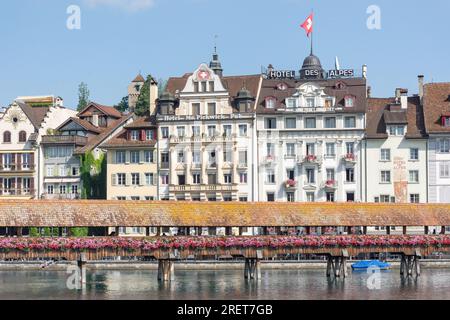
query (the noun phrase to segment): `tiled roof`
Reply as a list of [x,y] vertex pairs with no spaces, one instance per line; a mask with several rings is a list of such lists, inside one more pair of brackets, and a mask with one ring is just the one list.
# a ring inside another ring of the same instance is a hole
[[77,116],[85,115],[84,114],[89,108],[94,107],[106,115],[116,118],[120,118],[122,117],[122,113],[113,107],[109,106],[105,106],[94,102],[90,102],[83,110],[79,112]]
[[117,120],[106,128],[98,135],[89,139],[87,144],[85,146],[75,149],[74,154],[79,155],[83,154],[94,149],[99,145],[106,139],[117,129],[132,117],[132,113],[128,115],[124,116],[120,119]]
[[138,74],[134,80],[131,82],[145,82],[145,80],[141,74]]
[[40,127],[46,116],[49,110],[49,107],[45,107],[41,106],[32,107],[27,104],[23,103],[19,101],[16,101],[16,102],[31,122],[36,129],[40,128]]
[[424,85],[424,96],[423,101],[425,118],[426,128],[427,133],[431,134],[436,133],[450,133],[450,127],[443,127],[441,124],[441,116],[450,113],[450,82],[446,83],[432,83]]
[[115,136],[106,142],[102,144],[101,143],[101,147],[106,149],[110,148],[127,147],[153,147],[156,143],[155,139],[151,141],[129,140],[127,138],[127,130],[123,130],[120,132]]
[[134,128],[151,128],[156,127],[156,120],[154,116],[144,116],[146,117],[141,117],[134,119],[135,120],[131,123],[126,125],[125,128],[133,129]]
[[[345,104],[344,98],[348,95],[352,95],[356,98],[354,107],[349,108],[345,108],[339,113],[364,113],[366,110],[366,80],[363,78],[353,78],[349,79],[338,79],[318,81],[298,80],[289,79],[283,80],[264,79],[262,83],[261,90],[256,108],[256,113],[278,114],[276,113],[284,114],[286,107],[285,102],[287,98],[291,97],[297,92],[297,88],[306,83],[311,83],[324,88],[325,93],[336,98],[336,105],[344,106]],[[265,101],[267,97],[272,97],[276,99],[276,106],[273,110],[265,107]],[[282,83],[286,85],[286,90],[279,90],[278,85]],[[335,86],[340,83],[345,84],[340,90]]]
[[408,97],[408,106],[406,111],[391,111],[391,105],[395,104],[395,98],[368,98],[366,137],[369,139],[385,139],[388,137],[386,123],[404,123],[406,116],[407,128],[406,138],[422,138],[426,137],[424,122],[423,111],[421,106],[419,97]]
[[57,128],[57,130],[61,129],[62,128],[68,124],[70,122],[74,122],[76,123],[88,131],[96,133],[100,133],[102,132],[102,128],[100,127],[96,127],[89,122],[89,121],[81,119],[75,117],[71,117]]
[[197,226],[210,227],[239,226],[243,227],[310,226],[435,226],[450,225],[450,204],[372,204],[350,203],[248,203],[238,202],[234,203],[214,202],[188,202],[104,201],[87,200],[83,201],[69,200],[16,200],[12,201],[4,200],[0,202],[0,227],[54,227],[58,226],[67,227],[129,227],[166,226],[193,227]]

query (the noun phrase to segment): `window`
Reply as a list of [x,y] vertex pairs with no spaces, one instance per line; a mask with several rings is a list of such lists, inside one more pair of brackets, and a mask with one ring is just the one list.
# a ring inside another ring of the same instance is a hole
[[168,165],[169,161],[169,153],[167,152],[162,152],[161,155],[161,160],[162,164],[164,164]]
[[[140,233],[140,228],[136,227],[133,227],[132,229],[132,233]],[[130,199],[132,201],[139,201],[140,199],[140,197],[138,196],[131,196]]]
[[208,125],[208,136],[210,137],[214,137],[216,133],[216,127],[214,125],[210,125],[209,127]]
[[276,99],[272,97],[269,97],[265,99],[265,104],[266,108],[273,109],[275,108],[276,103]]
[[354,107],[355,98],[352,96],[346,96],[345,99],[345,107]]
[[3,142],[6,143],[11,143],[11,133],[9,131],[5,131],[3,134]]
[[146,150],[148,151],[144,151],[144,159],[146,163],[153,163],[154,161],[154,152],[151,150]]
[[410,194],[410,203],[420,203],[420,195],[418,194]]
[[295,193],[293,192],[287,192],[287,201],[290,202],[295,202]]
[[275,154],[275,145],[272,143],[267,143],[266,147],[267,152],[267,156],[272,156],[272,158]]
[[181,126],[177,127],[177,133],[178,137],[182,138],[185,137],[185,128],[184,126]]
[[450,153],[450,139],[441,139],[439,145],[439,149],[440,153]]
[[[116,199],[120,201],[125,201],[126,199],[126,197],[124,196],[117,196]],[[123,233],[123,230],[120,232]]]
[[146,185],[154,185],[154,174],[152,173],[145,173],[145,179]]
[[65,177],[66,175],[66,173],[67,171],[65,166],[60,166],[59,169],[59,176],[61,177]]
[[329,202],[335,202],[335,193],[333,192],[327,192],[326,195],[326,201]]
[[[49,165],[46,167],[47,175],[45,176],[50,177],[54,176],[53,175],[53,173],[54,167]],[[5,163],[4,164],[5,166]]]
[[248,202],[248,196],[239,196],[239,202]]
[[168,138],[169,136],[169,128],[167,127],[161,127],[161,134],[162,138]]
[[247,164],[247,151],[245,150],[243,151],[239,151],[239,165],[246,166]]
[[315,182],[315,170],[313,169],[306,169],[306,179],[308,184],[314,184]]
[[346,145],[346,153],[349,154],[354,154],[354,143],[352,142],[347,142]]
[[405,132],[405,127],[403,126],[390,126],[389,129],[389,134],[392,136],[403,136]]
[[122,186],[126,185],[126,174],[124,173],[119,173],[115,176],[117,177],[117,185],[121,185]]
[[334,117],[327,117],[326,116],[325,121],[324,127],[328,129],[334,128],[332,129],[336,128],[336,118]]
[[345,117],[344,122],[344,127],[347,128],[356,128],[356,118],[354,117]]
[[209,166],[215,167],[216,165],[216,152],[214,151],[210,151],[208,155],[208,162]]
[[66,194],[66,186],[64,185],[60,185],[59,188],[59,194]]
[[194,92],[199,92],[199,83],[196,81],[194,81],[193,84],[194,88]]
[[192,115],[196,116],[199,115],[200,115],[200,103],[193,103],[192,106]]
[[311,129],[316,128],[316,118],[306,118],[305,121],[305,128]]
[[291,180],[295,180],[295,170],[291,169],[288,169],[287,172],[287,178]]
[[289,98],[291,99],[287,99],[287,108],[292,109],[298,108],[297,107],[297,99]]
[[227,137],[231,137],[232,133],[232,126],[230,125],[223,125],[223,135]]
[[145,130],[145,136],[147,141],[155,140],[154,139],[154,131],[152,130]]
[[411,148],[410,151],[410,160],[415,161],[419,160],[419,149],[417,148]]
[[214,82],[215,81],[210,81],[209,84],[209,90],[210,92],[214,92],[215,91]]
[[124,151],[117,151],[115,152],[116,158],[116,164],[122,164],[126,162],[126,152]]
[[[29,169],[31,164],[31,154],[23,154],[21,155],[22,159],[22,169]],[[18,156],[20,156],[19,154]]]
[[208,103],[208,115],[212,116],[215,115],[216,115],[216,104],[214,103]]
[[192,155],[193,159],[193,163],[196,164],[200,164],[201,162],[201,156],[200,151],[193,151]]
[[391,161],[390,149],[381,149],[380,152],[380,161]]
[[336,154],[335,149],[335,143],[326,143],[326,156],[329,157],[335,157]]
[[240,101],[239,104],[239,111],[240,113],[244,113],[248,112],[248,111],[250,108],[250,102],[246,101]]
[[440,163],[440,178],[450,178],[450,163]]
[[266,118],[265,121],[265,129],[275,129],[277,128],[276,119],[277,118]]
[[306,195],[307,202],[315,202],[315,196],[314,192],[307,192]]
[[201,84],[202,92],[206,92],[207,90],[207,83],[206,81],[202,81]]
[[184,155],[184,151],[178,151],[177,156],[177,162],[179,163],[183,163],[185,162]]
[[315,144],[313,143],[307,143],[306,146],[306,153],[308,156],[311,155],[315,155]]
[[355,193],[353,192],[347,192],[346,194],[347,202],[354,202],[355,200]]
[[193,175],[192,173],[193,183],[194,184],[200,184],[201,182],[201,177],[200,173],[194,173]]
[[201,133],[200,128],[200,126],[192,126],[192,136],[197,137],[199,137]]
[[154,200],[154,196],[145,196],[145,200],[148,201],[153,201]]
[[54,185],[47,185],[47,193],[50,194],[54,194]]
[[248,175],[247,172],[240,172],[239,175],[240,183],[243,184],[247,184]]
[[208,184],[212,185],[216,185],[217,183],[217,178],[216,174],[208,174]]
[[275,194],[273,193],[267,193],[267,201],[270,202],[274,202],[275,200]]
[[168,185],[169,183],[169,175],[167,173],[163,173],[162,175],[161,173],[161,184],[164,185]]
[[247,135],[247,125],[243,124],[239,125],[239,136],[242,137],[246,137]]
[[130,151],[131,164],[132,163],[139,163],[140,161],[140,152],[138,151]]
[[286,146],[286,156],[289,157],[295,157],[296,153],[295,147],[295,143],[287,143]]
[[137,130],[131,130],[131,140],[135,141],[139,140],[139,131]]
[[419,183],[419,171],[417,170],[410,170],[409,173],[409,183]]
[[232,154],[231,150],[224,150],[223,153],[223,161],[226,163],[231,163],[232,161]]
[[186,178],[184,174],[182,175],[178,175],[178,185],[185,185],[186,183]]
[[326,169],[327,181],[335,181],[335,170],[333,169]]
[[356,181],[355,180],[354,168],[346,168],[346,182],[352,183]]
[[19,142],[23,143],[26,142],[27,138],[27,135],[25,131],[20,131],[19,134]]
[[306,98],[306,107],[310,108],[314,108],[315,106],[315,98]]
[[295,129],[296,127],[296,118],[286,118],[285,121],[285,128],[288,129]]
[[224,194],[223,197],[223,201],[226,202],[231,202],[232,200],[232,195],[228,194]]
[[389,171],[381,171],[381,183],[391,183],[391,172]]
[[71,193],[74,194],[78,194],[78,185],[72,185],[71,188]]
[[224,183],[227,184],[231,184],[232,182],[232,175],[230,174],[224,174]]
[[331,108],[333,105],[333,99],[331,98],[326,98],[325,101],[325,108]]
[[275,184],[275,174],[273,170],[267,170],[266,177],[266,184]]

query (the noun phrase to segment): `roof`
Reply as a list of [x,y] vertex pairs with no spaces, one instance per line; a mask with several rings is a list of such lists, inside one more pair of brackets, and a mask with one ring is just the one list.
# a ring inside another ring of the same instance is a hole
[[132,82],[145,82],[145,80],[141,74],[138,74]]
[[390,105],[395,105],[395,98],[369,98],[368,101],[367,115],[366,138],[371,139],[384,139],[388,138],[387,129],[386,124],[407,124],[407,131],[406,138],[410,139],[426,137],[424,122],[423,111],[419,97],[409,97],[407,110],[401,110],[395,106],[393,107]]
[[127,137],[127,130],[122,130],[112,138],[106,142],[102,144],[101,143],[101,147],[106,149],[111,148],[120,148],[127,147],[125,148],[141,147],[139,148],[146,147],[154,147],[156,143],[156,140],[149,141],[145,140],[146,141],[136,140],[128,140]]
[[85,114],[89,108],[94,107],[106,115],[117,118],[121,118],[122,117],[122,113],[113,107],[109,106],[102,105],[94,102],[90,102],[86,107],[77,114],[77,116],[81,116]]
[[160,202],[140,201],[60,200],[1,200],[0,205],[0,227],[87,227],[128,227],[165,226],[194,227],[198,226],[209,227],[218,227],[233,226],[252,227],[265,226],[269,227],[282,226],[392,226],[450,226],[450,204],[379,204],[345,203],[286,203],[268,202],[251,203],[237,202],[233,203],[221,202],[190,202],[164,201]]
[[135,120],[131,123],[126,125],[125,128],[128,129],[148,128],[152,128],[156,127],[156,120],[154,116],[144,116],[146,117],[141,117],[134,119]]
[[[344,108],[338,112],[342,113],[362,113],[366,112],[366,80],[363,78],[347,78],[345,79],[315,80],[281,79],[283,80],[273,79],[264,79],[262,83],[261,90],[256,108],[256,113],[277,114],[284,114],[286,107],[286,99],[293,96],[297,92],[297,88],[306,83],[312,83],[320,87],[325,87],[324,92],[331,96],[336,97],[336,105],[345,106],[344,98],[350,94],[356,98],[354,107],[348,108]],[[276,107],[272,109],[265,108],[265,101],[267,97],[272,97],[276,99]],[[287,86],[286,90],[279,90],[278,86],[281,82]],[[337,84],[344,84],[343,88],[337,88]]]
[[46,106],[38,106],[32,107],[27,104],[17,101],[16,102],[17,104],[22,110],[33,125],[36,129],[39,129],[47,114],[50,108]]
[[432,83],[424,85],[424,95],[423,100],[425,119],[425,124],[427,133],[431,134],[442,133],[450,133],[450,127],[443,127],[441,124],[441,116],[450,113],[450,82],[445,83]]
[[124,116],[119,119],[115,121],[102,131],[101,133],[94,137],[90,138],[85,146],[75,149],[74,154],[79,155],[83,154],[94,149],[99,145],[106,139],[116,130],[133,116],[130,114],[125,116]]
[[69,122],[73,122],[79,125],[88,131],[96,133],[101,133],[103,128],[99,127],[96,127],[89,122],[89,121],[81,119],[75,117],[71,117],[67,120],[56,129],[59,130],[66,126]]
[[[258,94],[261,77],[261,75],[244,75],[240,76],[225,76],[221,78],[222,83],[227,90],[231,98],[231,103],[237,96],[239,91],[244,87],[250,92],[252,96],[256,98]],[[184,88],[188,79],[192,74],[186,74],[182,77],[173,77],[168,80],[167,84],[166,91],[174,95],[178,92],[177,91],[181,92]]]

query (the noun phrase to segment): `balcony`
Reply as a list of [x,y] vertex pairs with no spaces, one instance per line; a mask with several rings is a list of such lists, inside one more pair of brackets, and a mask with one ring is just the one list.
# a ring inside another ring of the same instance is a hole
[[271,165],[276,162],[276,157],[272,155],[268,155],[263,159],[263,163],[266,165]]
[[357,159],[355,155],[352,153],[348,154],[347,154],[342,157],[342,160],[347,164],[355,164],[357,163]]
[[43,195],[42,193],[41,199],[52,200],[76,200],[81,199],[81,195],[78,193],[73,193],[62,194],[56,193],[52,194],[44,193]]
[[215,184],[210,184],[206,185],[204,184],[201,184],[197,185],[170,185],[169,187],[169,191],[172,192],[208,192],[212,191],[221,192],[227,192],[238,191],[238,185],[236,184],[221,184],[223,185]]
[[4,173],[9,172],[15,172],[13,173],[22,172],[27,172],[34,171],[35,169],[35,165],[33,164],[19,164],[15,163],[13,164],[4,164],[0,165],[0,172]]
[[297,182],[294,180],[290,179],[286,181],[284,185],[287,192],[288,191],[293,191],[297,190]]
[[160,164],[160,168],[163,169],[169,169],[170,166],[169,162],[161,162]]
[[191,169],[194,170],[200,170],[202,168],[202,164],[200,163],[192,163],[191,165]]
[[34,197],[35,195],[35,190],[33,189],[26,189],[6,188],[2,188],[4,189],[0,189],[0,196],[6,197],[9,196],[17,196],[30,197]]
[[42,136],[42,139],[41,144],[71,144],[79,146],[83,146],[87,144],[88,137],[87,139],[87,137],[72,135],[44,135],[46,136]]
[[314,155],[307,155],[306,157],[298,159],[300,160],[298,161],[304,164],[315,164],[320,165],[322,162],[322,158],[318,156]]
[[243,170],[244,169],[248,169],[248,163],[238,163],[237,165],[237,169]]
[[337,189],[337,181],[333,180],[328,180],[323,183],[322,188],[329,191],[333,191]]

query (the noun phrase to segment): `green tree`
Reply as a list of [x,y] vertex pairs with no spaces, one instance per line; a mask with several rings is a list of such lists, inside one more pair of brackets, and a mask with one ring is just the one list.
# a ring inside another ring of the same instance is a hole
[[77,111],[81,111],[82,110],[88,105],[89,101],[89,97],[90,93],[87,84],[83,82],[81,82],[78,89],[78,96],[79,100],[78,102]]
[[106,157],[102,153],[98,159],[95,158],[92,152],[86,152],[81,158],[81,162],[80,173],[82,181],[82,186],[81,199],[106,199]]
[[122,100],[118,103],[120,104],[115,105],[114,108],[121,112],[124,112],[128,110],[129,108],[128,100],[128,96],[126,96],[122,98]]
[[167,83],[168,81],[164,79],[160,78],[158,81],[158,98],[160,97],[162,93],[164,93],[167,87]]
[[[150,86],[152,81],[154,81],[152,76],[148,75],[146,80],[142,88],[141,89],[140,93],[135,109],[135,114],[138,116],[142,116],[147,115],[150,107]],[[152,99],[156,99],[158,97],[152,97]]]

